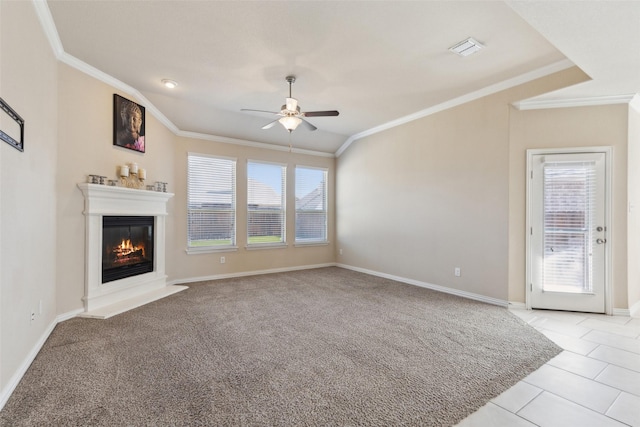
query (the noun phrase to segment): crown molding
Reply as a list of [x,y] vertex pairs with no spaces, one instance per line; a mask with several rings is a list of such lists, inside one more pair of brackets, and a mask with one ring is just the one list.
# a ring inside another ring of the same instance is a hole
[[626,95],[620,95],[578,98],[566,99],[534,100],[526,100],[513,103],[512,105],[519,110],[531,110],[540,109],[563,108],[608,105],[619,104],[630,104],[636,95],[634,94],[628,94]]
[[59,59],[64,51],[62,43],[59,37],[59,35],[46,0],[32,0],[36,13],[46,37],[50,44],[55,56]]
[[640,112],[640,94],[635,94],[632,99],[629,103],[629,106],[638,112]]
[[220,136],[180,130],[175,134],[178,136],[209,141],[235,145],[245,146],[278,151],[309,155],[320,157],[334,158],[336,156],[332,153],[329,153],[286,146],[270,144],[259,142]]
[[567,59],[565,59],[555,63],[489,86],[417,112],[383,124],[353,135],[335,152],[337,158],[355,141],[360,139],[419,119],[478,99],[537,79],[573,67],[574,63]]
[[144,105],[146,110],[150,112],[154,117],[175,134],[179,131],[178,127],[174,124],[154,105],[143,95],[136,89],[106,73],[65,52],[63,52],[58,58],[59,61],[68,65],[136,99],[139,103]]
[[356,135],[352,135],[342,144],[334,154],[336,158],[340,156],[355,140],[356,142]]
[[258,142],[213,135],[182,131],[143,95],[136,89],[108,74],[65,52],[46,0],[32,0],[41,25],[57,60],[70,66],[134,98],[159,121],[172,132],[178,136],[244,146],[280,151],[284,151],[315,156],[334,158],[335,154],[329,153],[288,147]]

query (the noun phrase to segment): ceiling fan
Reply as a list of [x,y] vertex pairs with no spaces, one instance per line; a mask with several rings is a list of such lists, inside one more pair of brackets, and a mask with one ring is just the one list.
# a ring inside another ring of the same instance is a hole
[[318,128],[304,119],[307,117],[338,116],[339,112],[335,110],[325,111],[315,111],[301,112],[297,99],[291,97],[291,86],[296,80],[296,76],[290,75],[284,79],[289,83],[289,96],[279,112],[261,110],[247,109],[241,109],[241,111],[247,111],[260,112],[274,114],[281,117],[273,121],[262,127],[262,129],[268,129],[272,127],[277,123],[282,124],[285,129],[290,133],[297,128],[298,125],[303,124],[307,129],[314,131]]

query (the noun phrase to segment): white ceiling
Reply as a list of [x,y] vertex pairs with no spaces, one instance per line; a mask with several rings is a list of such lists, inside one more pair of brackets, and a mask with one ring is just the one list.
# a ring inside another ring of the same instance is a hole
[[[338,109],[341,116],[309,118],[319,129],[313,133],[301,127],[292,133],[291,143],[297,148],[334,154],[345,142],[380,126],[469,96],[526,76],[536,76],[576,64],[595,80],[543,96],[540,100],[631,95],[640,91],[640,1],[537,1],[515,2],[487,1],[166,1],[47,1],[65,55],[74,57],[135,89],[181,131],[287,146],[290,142],[288,133],[279,125],[266,131],[260,128],[275,118],[267,114],[240,112],[241,108],[278,111],[288,93],[287,74],[298,76],[292,90],[303,111]],[[477,54],[464,58],[447,51],[450,46],[470,36],[487,46]],[[163,78],[175,79],[180,85],[172,91],[160,85]]]
[[632,96],[640,91],[640,1],[635,0],[619,1],[604,0],[596,1],[586,1],[519,1],[509,2],[513,9],[523,16],[529,24],[591,77],[591,81],[538,97],[537,100],[560,100],[605,97]]

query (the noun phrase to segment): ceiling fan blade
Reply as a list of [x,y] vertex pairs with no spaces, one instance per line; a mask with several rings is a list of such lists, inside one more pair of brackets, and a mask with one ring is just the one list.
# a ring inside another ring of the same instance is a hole
[[262,129],[269,129],[273,127],[277,122],[278,124],[279,119],[277,119],[273,121],[262,127]]
[[246,109],[242,109],[240,111],[260,112],[265,113],[275,114],[279,114],[279,112],[268,111],[264,110]]
[[318,128],[309,122],[303,119],[300,120],[302,120],[301,123],[303,125],[309,130],[312,131],[314,131]]
[[302,114],[306,117],[310,117],[331,116],[338,116],[339,112],[335,110],[330,110],[332,111],[319,111],[305,112]]

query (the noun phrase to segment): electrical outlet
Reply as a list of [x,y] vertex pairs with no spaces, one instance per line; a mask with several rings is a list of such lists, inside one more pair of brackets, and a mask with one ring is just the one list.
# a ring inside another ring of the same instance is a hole
[[35,311],[31,311],[30,318],[30,322],[32,323],[35,319]]
[[226,260],[224,256],[223,256],[221,257],[220,258],[220,263],[223,264],[227,261]]
[[343,255],[343,250],[341,247],[339,250],[339,255]]
[[461,275],[461,269],[458,267],[457,266],[454,270],[454,274],[456,277],[460,277]]

